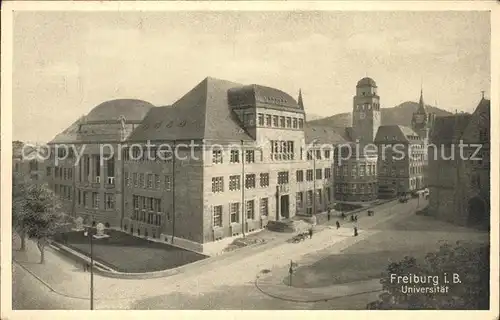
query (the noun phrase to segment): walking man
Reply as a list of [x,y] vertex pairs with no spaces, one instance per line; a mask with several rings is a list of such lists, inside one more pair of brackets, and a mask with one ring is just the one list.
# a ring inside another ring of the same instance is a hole
[[354,228],[354,236],[358,236],[358,230],[356,226]]
[[331,217],[331,210],[329,207],[327,215],[328,221],[330,221]]
[[340,228],[340,224],[339,221],[336,221],[336,226],[338,230]]
[[312,226],[309,230],[309,235],[311,240],[312,239],[313,233],[313,231]]

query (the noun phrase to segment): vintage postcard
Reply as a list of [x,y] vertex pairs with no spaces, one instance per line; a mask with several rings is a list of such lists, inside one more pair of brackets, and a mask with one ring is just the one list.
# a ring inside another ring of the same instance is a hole
[[[407,310],[420,310],[419,317],[459,316],[482,319],[498,318],[498,141],[499,7],[491,2],[426,3],[376,2],[54,2],[6,2],[2,9],[2,271],[2,319],[33,317],[102,317],[101,310],[116,310],[107,316],[139,318],[138,310],[159,311],[147,317],[203,317],[206,310],[230,310],[216,317],[236,318],[250,316],[236,311],[267,310],[263,317],[276,317],[271,311],[294,310],[290,317],[308,318],[308,314],[296,311],[322,311],[313,317],[366,317],[353,311],[400,310],[388,313],[369,313],[377,317],[416,317]],[[198,309],[196,314],[173,313]]]

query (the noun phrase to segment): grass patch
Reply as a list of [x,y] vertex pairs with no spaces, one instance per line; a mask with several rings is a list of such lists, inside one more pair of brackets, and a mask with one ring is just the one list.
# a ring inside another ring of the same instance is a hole
[[[106,234],[110,235],[109,238],[93,240],[93,255],[95,260],[120,272],[135,273],[150,272],[164,270],[173,268],[206,258],[207,256],[201,254],[162,243],[154,242],[143,238],[139,238],[123,232],[114,230],[106,230]],[[83,232],[72,231],[56,235],[55,240],[82,254],[89,256],[90,250],[89,239],[83,235]],[[63,234],[65,235],[66,241],[63,241]]]

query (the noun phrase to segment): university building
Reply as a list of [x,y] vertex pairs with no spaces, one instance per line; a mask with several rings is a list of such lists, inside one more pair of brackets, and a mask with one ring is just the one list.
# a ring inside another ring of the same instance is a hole
[[[51,143],[54,148],[59,144],[75,146],[77,151],[70,151],[67,158],[56,165],[54,156],[47,171],[47,179],[64,200],[66,210],[76,217],[82,216],[86,223],[103,222],[136,235],[165,240],[193,250],[204,251],[205,244],[241,235],[263,228],[271,220],[289,219],[298,214],[309,215],[326,210],[334,201],[333,188],[334,145],[344,140],[329,128],[306,125],[302,95],[296,100],[280,90],[258,85],[245,85],[212,78],[207,78],[170,106],[156,107],[141,100],[112,100],[99,105],[55,138]],[[115,151],[114,155],[105,144],[112,146]],[[316,147],[308,148],[314,142]],[[79,153],[81,158],[76,165]]]

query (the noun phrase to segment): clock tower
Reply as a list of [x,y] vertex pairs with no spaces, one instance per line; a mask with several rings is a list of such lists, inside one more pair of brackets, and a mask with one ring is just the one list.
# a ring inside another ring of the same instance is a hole
[[417,111],[413,113],[412,120],[412,128],[424,141],[428,141],[430,130],[433,124],[434,118],[435,118],[434,114],[431,114],[427,112],[423,97],[423,91],[421,88],[421,92]]
[[354,139],[359,141],[363,144],[373,143],[379,127],[381,125],[380,102],[380,98],[377,93],[377,85],[373,79],[366,77],[357,82],[356,88],[356,94],[353,98],[353,106],[352,123],[354,135]]

